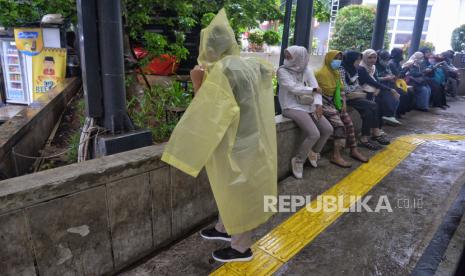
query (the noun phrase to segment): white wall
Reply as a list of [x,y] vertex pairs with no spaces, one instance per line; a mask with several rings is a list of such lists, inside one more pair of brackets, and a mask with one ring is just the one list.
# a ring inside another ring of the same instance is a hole
[[462,24],[465,24],[465,0],[442,0],[434,2],[431,17],[430,24],[427,36],[427,40],[433,43],[436,47],[436,52],[440,52],[445,51],[451,48],[451,34],[454,29]]

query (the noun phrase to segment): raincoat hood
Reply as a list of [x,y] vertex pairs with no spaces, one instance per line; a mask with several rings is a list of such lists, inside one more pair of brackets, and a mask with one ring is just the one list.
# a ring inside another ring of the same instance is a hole
[[199,49],[198,64],[206,66],[208,68],[219,60],[228,55],[239,55],[239,47],[236,41],[233,30],[230,25],[224,9],[221,9],[208,26],[201,31],[200,45]]
[[309,60],[309,57],[308,52],[306,48],[301,46],[290,46],[292,47],[288,47],[285,51],[287,51],[292,57],[292,59],[285,59],[282,67],[297,72],[303,72],[306,68],[308,64]]
[[337,81],[339,81],[342,89],[343,85],[340,79],[340,75],[338,71],[331,68],[331,63],[338,54],[342,54],[342,52],[335,50],[330,50],[325,56],[324,64],[321,69],[316,72],[315,76],[320,87],[323,91],[325,95],[329,96],[333,96],[337,85]]

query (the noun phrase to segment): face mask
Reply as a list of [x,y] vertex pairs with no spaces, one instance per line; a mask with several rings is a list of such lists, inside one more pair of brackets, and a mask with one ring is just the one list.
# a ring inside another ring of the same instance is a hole
[[332,69],[336,70],[337,69],[341,66],[341,62],[343,61],[339,60],[333,60],[331,63],[331,65]]
[[436,60],[432,59],[429,59],[429,63],[432,64],[436,64]]

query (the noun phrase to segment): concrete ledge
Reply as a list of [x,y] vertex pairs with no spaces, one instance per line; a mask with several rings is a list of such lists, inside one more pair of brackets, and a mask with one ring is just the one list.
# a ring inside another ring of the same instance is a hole
[[12,153],[12,147],[17,152],[26,155],[37,156],[38,152],[47,140],[57,121],[59,116],[63,111],[69,101],[75,94],[82,82],[79,78],[71,78],[65,80],[64,84],[58,84],[55,88],[48,92],[43,102],[36,102],[29,106],[1,125],[0,126],[0,171],[8,177],[18,176],[28,172],[30,166],[35,160],[16,157],[17,162],[15,163],[15,157]]
[[[5,269],[1,275],[66,275],[72,272],[79,275],[112,273],[171,242],[178,240],[216,214],[217,210],[206,173],[202,171],[198,178],[193,178],[161,162],[160,158],[164,148],[164,144],[156,145],[50,170],[0,181],[0,237],[6,237],[0,241],[0,261]],[[278,165],[278,176],[280,180],[290,175],[290,160],[303,137],[297,126],[290,120],[277,115]]]

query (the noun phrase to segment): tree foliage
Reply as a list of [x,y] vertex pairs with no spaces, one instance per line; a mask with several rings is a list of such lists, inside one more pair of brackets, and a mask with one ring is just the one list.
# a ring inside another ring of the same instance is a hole
[[[184,45],[184,33],[190,30],[198,24],[206,25],[223,6],[226,10],[232,26],[237,36],[248,29],[258,27],[258,22],[266,20],[278,20],[283,18],[276,0],[195,0],[190,1],[184,0],[122,0],[123,8],[123,14],[125,18],[125,30],[133,40],[141,42],[149,50],[150,56],[166,53],[174,55],[179,59],[187,57],[188,53]],[[43,15],[51,13],[60,13],[76,22],[76,0],[0,0],[0,25],[7,27],[15,27],[39,22]],[[145,30],[145,26],[149,24],[160,26],[174,31],[174,35],[170,37],[160,34],[152,33]]]
[[465,50],[465,24],[453,30],[451,41],[451,45],[453,50],[459,52],[464,52]]
[[314,7],[313,5],[314,10],[313,15],[318,21],[323,22],[329,22],[330,18],[330,12],[331,4],[331,0],[317,0],[315,1],[314,2]]
[[77,17],[75,0],[0,0],[0,26],[9,27],[15,27],[28,25],[39,22],[44,15],[49,14],[54,14],[59,13],[75,22]]
[[[355,50],[362,51],[371,47],[371,40],[374,29],[375,17],[376,14],[375,9],[362,5],[350,5],[341,9],[337,14],[334,33],[330,41],[330,49],[341,50],[341,51],[348,50]],[[385,34],[385,40],[384,47],[388,49],[389,44],[386,32]]]

